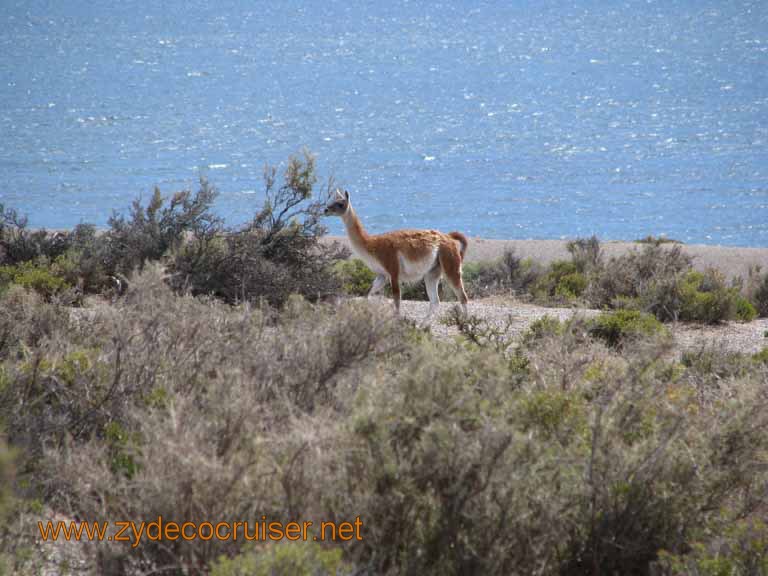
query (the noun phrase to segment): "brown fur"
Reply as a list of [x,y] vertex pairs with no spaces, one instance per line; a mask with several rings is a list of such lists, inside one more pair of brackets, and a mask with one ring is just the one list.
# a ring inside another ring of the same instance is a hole
[[[421,277],[431,277],[434,283],[443,273],[464,307],[468,301],[462,279],[462,264],[468,245],[467,237],[459,232],[444,233],[433,230],[400,230],[371,236],[365,231],[350,202],[348,192],[343,196],[337,192],[335,200],[330,203],[326,209],[326,214],[334,214],[342,217],[354,250],[360,254],[373,260],[388,276],[391,284],[396,307],[399,311],[400,295],[400,282],[402,278],[401,257],[405,258],[410,267],[417,267],[421,264],[429,265],[429,260],[436,250],[437,256],[435,264],[429,268],[424,268]],[[431,299],[432,307],[440,303],[435,293],[436,302]]]

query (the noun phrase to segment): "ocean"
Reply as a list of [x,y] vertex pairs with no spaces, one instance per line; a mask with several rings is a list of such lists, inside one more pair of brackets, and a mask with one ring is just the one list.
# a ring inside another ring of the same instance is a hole
[[[585,236],[629,240],[661,234],[690,243],[768,246],[768,2],[760,1],[410,1],[366,2],[333,0],[298,2],[167,0],[83,1],[2,0],[0,43],[0,203],[28,214],[33,227],[66,228],[85,221],[104,226],[113,210],[125,212],[135,197],[149,198],[155,185],[165,194],[192,187],[204,176],[221,192],[214,209],[234,226],[249,220],[262,204],[264,164],[283,166],[288,156],[306,148],[316,155],[321,193],[329,176],[350,192],[355,208],[371,233],[398,228],[434,228],[490,238],[557,238]],[[331,233],[344,233],[338,219],[327,221]]]

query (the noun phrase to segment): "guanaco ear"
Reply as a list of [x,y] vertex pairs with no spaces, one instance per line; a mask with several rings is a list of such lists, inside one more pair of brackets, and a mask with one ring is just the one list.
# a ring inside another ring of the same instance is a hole
[[350,198],[349,192],[345,190],[344,192],[345,198],[348,202]]
[[335,191],[335,198],[338,200],[344,200],[344,196],[341,193],[340,189],[337,188]]

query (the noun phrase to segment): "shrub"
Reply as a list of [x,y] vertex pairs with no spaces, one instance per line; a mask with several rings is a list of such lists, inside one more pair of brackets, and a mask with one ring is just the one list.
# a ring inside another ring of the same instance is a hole
[[[35,349],[54,334],[67,329],[69,325],[69,317],[65,310],[58,306],[44,302],[41,296],[34,292],[30,292],[19,286],[12,286],[0,295],[0,361],[9,358],[23,357],[29,354],[29,349]],[[5,392],[0,386],[0,396]]]
[[759,317],[768,317],[768,272],[762,274],[759,267],[750,267],[745,293],[748,300],[754,305]]
[[376,275],[359,259],[355,258],[348,260],[343,260],[334,265],[334,271],[338,276],[340,280],[342,290],[347,294],[355,296],[364,296],[368,294]]
[[593,235],[591,238],[580,238],[567,242],[567,249],[571,255],[572,261],[576,267],[577,271],[583,274],[587,274],[600,269],[603,265],[603,255],[601,246],[597,237]]
[[292,293],[297,293],[313,300],[335,294],[339,287],[339,277],[332,271],[335,262],[349,253],[335,245],[328,245],[318,242],[325,230],[320,221],[323,209],[322,201],[311,202],[312,190],[316,181],[314,157],[305,151],[302,158],[291,157],[285,170],[283,184],[278,187],[276,183],[276,168],[265,169],[265,187],[266,201],[251,223],[239,230],[222,232],[214,227],[195,228],[189,244],[175,257],[170,267],[172,285],[178,290],[187,290],[196,295],[213,295],[231,303],[247,301],[256,302],[263,299],[276,306],[283,305]]
[[[303,515],[308,521],[322,516],[311,509],[317,501],[309,489],[313,481],[306,442],[325,444],[335,413],[376,370],[372,363],[400,355],[408,336],[404,324],[397,322],[390,309],[356,302],[339,308],[314,307],[294,297],[278,318],[270,312],[177,296],[164,284],[162,272],[152,265],[133,280],[131,291],[114,306],[100,308],[83,328],[59,326],[6,368],[0,398],[0,418],[8,423],[12,444],[25,448],[19,465],[54,508],[72,517],[109,521],[118,513],[134,518],[177,520],[258,519],[265,514],[283,522]],[[203,566],[221,554],[237,554],[241,543],[144,543],[140,552],[104,544],[97,547],[104,560],[122,565],[120,572],[131,572],[157,561],[178,569]]]
[[587,280],[583,273],[575,272],[561,277],[558,281],[555,288],[555,296],[567,300],[571,300],[577,298],[582,295],[587,285]]
[[30,231],[27,226],[28,222],[27,217],[20,214],[15,210],[4,206],[0,203],[0,265],[14,265],[44,257],[52,260],[65,251],[67,247],[66,234],[50,234],[43,230]]
[[587,280],[584,273],[578,271],[577,265],[570,261],[554,261],[548,271],[535,284],[532,289],[533,295],[537,300],[547,302],[566,302],[578,298],[582,295],[587,284]]
[[514,340],[511,328],[513,321],[512,315],[508,316],[502,323],[494,323],[477,316],[464,314],[458,307],[454,307],[442,322],[449,326],[455,326],[468,343],[483,348],[491,348],[502,354],[508,351],[512,345]]
[[[2,429],[0,427],[0,576],[9,575],[13,573],[11,569],[11,558],[6,555],[8,537],[9,528],[8,524],[13,520],[16,507],[16,503],[12,488],[15,480],[15,472],[14,453],[7,445]],[[2,378],[2,372],[0,372],[0,378]],[[3,383],[0,379],[0,387]]]
[[557,336],[562,335],[564,328],[564,324],[556,318],[548,315],[546,315],[533,321],[522,335],[521,341],[525,346],[529,348],[545,339]]
[[685,274],[680,281],[680,295],[681,303],[678,318],[685,321],[696,321],[711,324],[736,318],[737,305],[739,297],[738,289],[726,287],[723,275],[712,268],[704,272],[690,271]]
[[53,270],[44,262],[35,263],[28,261],[12,266],[6,266],[0,267],[0,285],[4,284],[13,283],[36,292],[47,300],[49,300],[69,287],[65,279],[59,276],[54,274]]
[[528,292],[542,274],[540,267],[529,259],[523,260],[516,255],[512,249],[507,249],[501,258],[495,261],[487,262],[468,262],[463,265],[463,278],[468,291],[471,297],[478,298],[499,294],[520,294]]
[[753,361],[767,365],[768,365],[768,347],[764,347],[760,352],[756,353],[752,356]]
[[671,554],[665,551],[660,554],[659,573],[664,576],[685,576],[758,575],[768,574],[768,528],[763,520],[756,519],[738,521],[724,527],[716,540],[706,540],[693,543],[690,551],[685,554]]
[[315,542],[290,542],[288,543],[272,543],[258,549],[243,553],[231,559],[224,557],[219,558],[211,567],[211,576],[340,576],[346,572],[343,568],[340,548],[325,549]]
[[[72,286],[77,286],[83,293],[90,294],[105,293],[113,284],[107,272],[107,264],[110,259],[107,253],[107,237],[98,233],[96,227],[90,224],[78,224],[67,237],[68,249],[53,261],[52,268]],[[117,273],[114,269],[111,273]]]
[[[405,300],[426,301],[430,300],[426,291],[426,284],[422,281],[417,281],[413,282],[405,282],[401,284],[401,299]],[[439,291],[440,297],[447,300],[452,298],[453,294],[451,290],[444,290],[445,283],[441,282],[439,285]],[[383,293],[388,296],[392,295],[391,287],[388,283],[384,288]]]
[[[495,357],[466,351],[419,352],[400,375],[365,393],[356,406],[354,433],[364,444],[351,452],[343,474],[327,481],[345,483],[362,475],[366,483],[356,483],[354,491],[335,492],[334,511],[366,510],[370,528],[362,545],[364,559],[372,559],[375,573],[486,574],[531,573],[547,559],[554,564],[546,573],[589,574],[595,564],[616,573],[647,573],[662,547],[682,554],[695,527],[709,521],[711,513],[699,505],[713,496],[724,505],[752,481],[741,467],[757,471],[741,449],[756,454],[763,449],[742,441],[749,437],[766,446],[750,419],[760,414],[757,386],[741,389],[746,395],[728,409],[697,405],[694,385],[674,379],[660,360],[661,350],[639,353],[627,361],[593,355],[589,380],[580,380],[579,371],[570,372],[568,387],[536,354],[554,355],[555,351],[541,351],[542,341],[531,360],[529,377],[513,388],[507,387],[508,370]],[[738,446],[738,457],[723,459],[725,445]],[[693,460],[685,456],[692,447],[702,457]],[[563,342],[555,339],[548,346],[563,351]],[[726,485],[730,498],[719,491]]]
[[723,275],[712,268],[702,272],[691,269],[691,258],[676,244],[669,248],[663,247],[661,243],[649,243],[640,251],[634,251],[613,259],[596,274],[591,277],[585,293],[591,304],[600,307],[625,308],[651,313],[662,321],[674,321],[681,320],[711,324],[734,319],[748,321],[755,317],[751,305],[740,293],[736,286],[727,286]]
[[646,237],[636,240],[637,243],[644,244],[650,244],[658,246],[658,245],[670,243],[676,244],[680,244],[684,243],[678,240],[667,237],[663,235],[656,237],[652,235],[645,236]]
[[737,320],[744,322],[749,322],[755,319],[758,315],[757,311],[750,301],[740,294],[735,294],[735,316]]
[[[539,320],[519,347],[510,326],[466,318],[476,343],[436,341],[398,320],[386,304],[353,301],[335,307],[315,305],[293,295],[279,311],[247,305],[235,306],[172,292],[158,265],[147,265],[117,303],[59,316],[57,307],[14,285],[0,299],[0,337],[12,345],[0,347],[0,416],[17,457],[17,478],[41,497],[49,513],[98,522],[118,518],[175,521],[250,520],[363,520],[363,539],[334,548],[310,543],[249,546],[242,541],[144,542],[136,550],[106,542],[81,545],[80,552],[98,573],[139,574],[158,569],[187,574],[276,573],[437,574],[592,574],[597,565],[605,573],[648,574],[679,561],[679,574],[726,555],[739,570],[764,554],[758,521],[768,503],[766,367],[748,357],[725,358],[718,348],[671,363],[669,341],[652,337],[641,346],[608,347],[590,337],[588,320]],[[37,527],[13,511],[9,521],[31,535]]]
[[589,322],[589,332],[593,337],[603,340],[610,346],[619,348],[634,340],[667,334],[666,328],[655,318],[651,315],[632,310],[620,310],[613,312],[603,313]]
[[109,218],[109,229],[104,236],[105,246],[106,270],[110,274],[120,273],[124,275],[130,274],[134,269],[140,269],[149,261],[157,261],[171,251],[181,247],[188,233],[206,236],[209,232],[220,230],[221,220],[211,214],[210,209],[218,193],[205,179],[200,179],[200,189],[194,195],[189,191],[176,192],[167,203],[157,187],[145,208],[139,199],[134,200],[128,218],[116,213]]
[[640,250],[634,250],[610,260],[590,283],[586,293],[587,300],[596,308],[615,307],[618,301],[637,300],[645,311],[654,314],[662,321],[674,319],[680,307],[677,285],[679,276],[691,268],[692,258],[684,253],[679,245],[668,247],[649,243]]

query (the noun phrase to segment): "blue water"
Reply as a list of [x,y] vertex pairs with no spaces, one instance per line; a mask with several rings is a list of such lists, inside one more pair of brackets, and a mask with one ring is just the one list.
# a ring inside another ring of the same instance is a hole
[[[83,221],[104,225],[113,209],[125,210],[136,195],[148,198],[155,184],[167,193],[194,186],[203,174],[222,192],[215,209],[232,224],[247,221],[262,202],[263,163],[279,163],[305,146],[315,153],[321,178],[332,176],[352,193],[354,206],[372,232],[401,227],[429,227],[494,238],[557,238],[596,234],[605,239],[631,239],[658,233],[690,242],[768,247],[768,1],[722,1],[536,2],[392,1],[255,2],[243,0],[83,1],[0,0],[0,202],[28,212],[34,226],[67,227]],[[343,233],[339,221],[329,221],[331,232]]]

